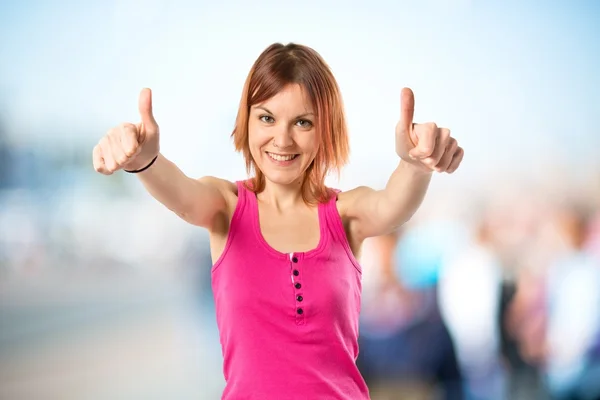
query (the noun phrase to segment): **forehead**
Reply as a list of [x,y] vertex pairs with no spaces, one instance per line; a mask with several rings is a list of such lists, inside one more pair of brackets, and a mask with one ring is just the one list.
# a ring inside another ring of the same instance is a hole
[[314,108],[309,96],[302,86],[298,84],[291,84],[286,86],[276,94],[270,98],[253,106],[253,108],[260,107],[268,108],[271,111],[275,113],[312,113]]

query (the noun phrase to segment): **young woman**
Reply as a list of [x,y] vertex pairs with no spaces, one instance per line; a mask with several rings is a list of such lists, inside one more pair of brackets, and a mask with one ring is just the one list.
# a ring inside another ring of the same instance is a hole
[[361,295],[361,268],[356,258],[364,238],[388,233],[405,223],[422,203],[433,171],[454,173],[463,159],[463,151],[447,129],[433,124],[413,124],[414,97],[411,89],[403,89],[400,121],[396,127],[396,152],[400,160],[384,191],[361,187],[345,192],[330,189],[323,184],[327,173],[340,170],[348,160],[349,146],[342,100],[337,83],[328,66],[315,50],[298,44],[272,44],[260,55],[251,69],[245,84],[233,133],[235,148],[244,155],[250,179],[232,183],[215,177],[189,178],[159,151],[159,126],[153,116],[150,90],[143,89],[139,101],[141,123],[124,123],[110,130],[93,150],[93,163],[98,172],[108,175],[120,170],[136,174],[152,196],[189,223],[208,229],[213,260],[212,282],[224,361],[225,388],[222,399],[320,399],[369,399],[368,389],[356,366],[359,310]]

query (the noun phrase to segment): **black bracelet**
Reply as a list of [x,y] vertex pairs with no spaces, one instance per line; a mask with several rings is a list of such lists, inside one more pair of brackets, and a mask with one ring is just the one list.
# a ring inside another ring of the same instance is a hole
[[140,169],[136,170],[124,170],[125,172],[130,173],[139,173],[144,171],[153,165],[156,160],[157,160],[158,156],[157,154],[148,165]]

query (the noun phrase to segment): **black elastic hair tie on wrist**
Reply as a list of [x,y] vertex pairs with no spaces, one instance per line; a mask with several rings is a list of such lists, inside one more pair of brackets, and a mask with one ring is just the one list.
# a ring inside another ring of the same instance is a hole
[[153,158],[153,159],[148,165],[140,169],[136,170],[124,170],[125,172],[130,173],[139,173],[144,171],[150,167],[154,164],[158,157],[158,155]]

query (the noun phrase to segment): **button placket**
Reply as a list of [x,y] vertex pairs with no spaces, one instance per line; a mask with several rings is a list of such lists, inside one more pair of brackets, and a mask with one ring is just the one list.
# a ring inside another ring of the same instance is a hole
[[304,322],[305,308],[303,304],[304,298],[302,292],[303,292],[302,277],[299,257],[293,253],[290,254],[291,274],[292,282],[294,289],[295,302],[296,322],[298,324],[303,324]]

